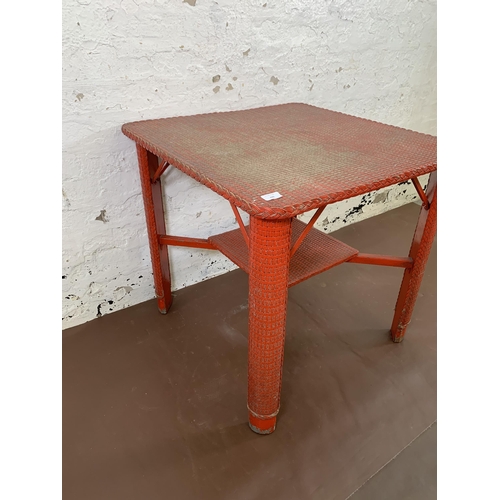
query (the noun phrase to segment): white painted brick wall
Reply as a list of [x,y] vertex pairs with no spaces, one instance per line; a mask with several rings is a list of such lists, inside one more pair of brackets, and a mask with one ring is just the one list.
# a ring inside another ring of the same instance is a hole
[[[436,131],[436,4],[435,0],[294,0],[282,1],[179,0],[63,0],[63,328],[70,327],[154,297],[153,283],[134,144],[119,132],[122,124],[128,121],[248,108],[288,102],[303,102],[435,135]],[[167,224],[169,232],[202,237],[236,227],[229,203],[172,168],[166,175]],[[403,185],[328,207],[316,225],[328,231],[413,201],[415,193],[411,185]],[[173,288],[178,289],[233,269],[233,265],[215,251],[171,248]]]

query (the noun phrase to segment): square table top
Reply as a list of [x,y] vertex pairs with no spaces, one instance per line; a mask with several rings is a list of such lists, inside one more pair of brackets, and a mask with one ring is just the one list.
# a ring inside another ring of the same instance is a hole
[[[122,132],[140,145],[229,200],[246,212],[260,218],[288,218],[318,207],[405,181],[436,170],[437,152],[437,141],[436,137],[305,104],[293,103],[253,109],[140,121],[124,124]],[[260,196],[278,192],[282,197],[267,201]]]

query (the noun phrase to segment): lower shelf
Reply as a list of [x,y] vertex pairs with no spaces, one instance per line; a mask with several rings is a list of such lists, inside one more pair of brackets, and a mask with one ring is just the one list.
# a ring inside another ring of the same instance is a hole
[[[290,263],[289,282],[288,286],[290,287],[346,261],[359,253],[357,250],[316,229],[312,228],[292,258]],[[210,237],[209,241],[222,253],[247,273],[249,273],[249,267],[248,248],[239,228],[231,231]],[[292,246],[307,225],[295,218],[292,221]]]

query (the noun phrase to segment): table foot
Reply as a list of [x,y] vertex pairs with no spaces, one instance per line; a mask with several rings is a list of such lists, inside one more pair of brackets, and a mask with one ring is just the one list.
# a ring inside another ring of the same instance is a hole
[[168,312],[171,306],[173,301],[171,296],[169,301],[167,301],[163,298],[158,298],[157,296],[158,309],[161,314],[166,315]]
[[395,343],[401,343],[403,341],[404,337],[405,336],[399,336],[395,335],[391,330],[390,332],[392,341]]
[[277,417],[275,416],[268,419],[263,419],[256,417],[249,412],[249,426],[252,431],[258,434],[265,435],[273,433],[276,429],[276,425]]

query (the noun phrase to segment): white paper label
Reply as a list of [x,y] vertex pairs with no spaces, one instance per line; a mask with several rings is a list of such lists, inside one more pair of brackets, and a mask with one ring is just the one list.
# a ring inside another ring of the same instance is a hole
[[267,201],[268,201],[280,198],[283,196],[278,192],[269,193],[269,194],[261,195],[262,196],[260,197]]

